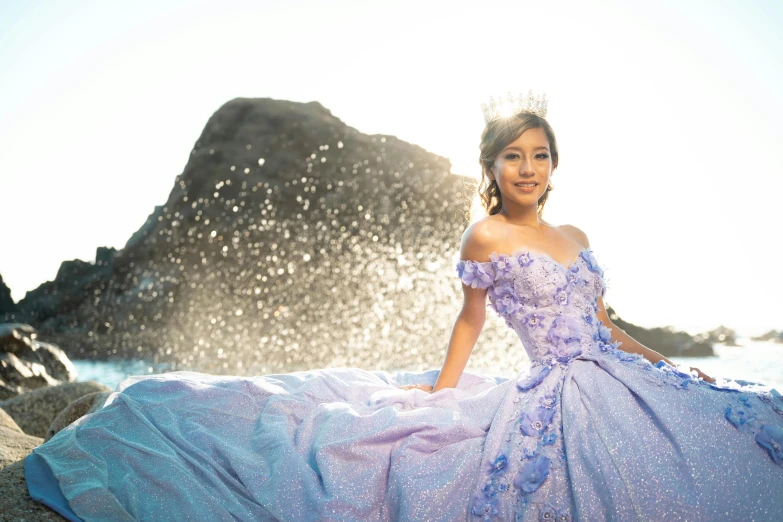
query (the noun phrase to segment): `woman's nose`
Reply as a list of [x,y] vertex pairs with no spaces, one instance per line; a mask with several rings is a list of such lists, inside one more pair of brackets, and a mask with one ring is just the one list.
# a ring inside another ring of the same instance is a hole
[[522,174],[533,174],[532,163],[524,159],[522,159],[520,164],[519,171]]

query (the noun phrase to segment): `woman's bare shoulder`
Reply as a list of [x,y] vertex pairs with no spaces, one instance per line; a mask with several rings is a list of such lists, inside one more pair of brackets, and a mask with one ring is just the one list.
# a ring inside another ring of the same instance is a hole
[[559,230],[569,236],[570,238],[586,247],[590,246],[588,238],[586,234],[579,228],[574,225],[569,224],[565,224],[557,227]]
[[486,216],[476,221],[466,228],[462,236],[460,252],[460,258],[464,260],[472,260],[484,262],[489,260],[489,255],[495,251],[502,234],[499,223],[490,216]]

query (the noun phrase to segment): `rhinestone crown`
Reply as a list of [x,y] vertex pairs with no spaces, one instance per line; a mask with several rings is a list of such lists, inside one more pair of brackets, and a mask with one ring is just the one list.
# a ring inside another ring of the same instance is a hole
[[490,97],[489,102],[481,104],[486,124],[496,119],[505,118],[521,112],[530,112],[542,117],[546,117],[547,107],[546,93],[538,97],[534,97],[531,89],[526,96],[520,95],[515,97],[509,92],[505,98],[499,96],[497,100],[493,97]]

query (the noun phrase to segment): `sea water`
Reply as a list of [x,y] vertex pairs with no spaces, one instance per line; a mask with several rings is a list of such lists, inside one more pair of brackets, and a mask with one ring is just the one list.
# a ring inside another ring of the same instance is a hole
[[[770,342],[763,342],[740,339],[736,347],[720,345],[715,345],[716,356],[708,357],[669,357],[675,364],[696,367],[709,376],[746,380],[770,385],[783,394],[783,345]],[[102,361],[74,360],[73,362],[77,369],[79,381],[96,381],[114,390],[120,381],[131,375],[145,375],[161,373],[169,370],[170,366],[166,364],[147,362],[143,360]],[[499,375],[504,373],[499,367],[495,373]]]

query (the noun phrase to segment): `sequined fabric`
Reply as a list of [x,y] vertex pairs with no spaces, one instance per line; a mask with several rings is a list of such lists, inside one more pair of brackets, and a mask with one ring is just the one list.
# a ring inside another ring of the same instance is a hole
[[488,262],[458,261],[457,274],[464,284],[488,289],[488,304],[517,334],[532,363],[515,380],[464,373],[456,388],[431,393],[398,390],[397,384],[434,382],[438,371],[386,373],[352,368],[326,369],[249,378],[215,376],[188,372],[129,378],[121,383],[103,408],[80,419],[35,450],[24,462],[31,497],[52,507],[73,520],[307,520],[406,521],[507,520],[532,521],[783,520],[783,398],[768,387],[737,381],[708,384],[667,365],[653,365],[639,356],[624,352],[596,316],[597,298],[606,292],[605,277],[591,249],[585,249],[567,266],[536,252],[494,253]]

